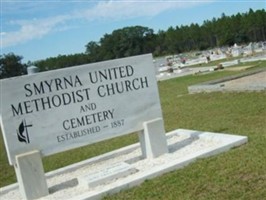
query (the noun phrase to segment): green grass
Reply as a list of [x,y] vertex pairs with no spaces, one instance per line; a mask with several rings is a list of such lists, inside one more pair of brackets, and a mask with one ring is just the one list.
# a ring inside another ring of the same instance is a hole
[[[196,76],[193,75],[165,81],[159,82],[159,89],[165,125],[167,131],[179,128],[244,135],[248,136],[249,142],[242,146],[212,157],[199,160],[182,169],[171,172],[159,177],[146,181],[139,186],[121,192],[105,198],[117,200],[132,199],[175,199],[185,200],[188,199],[205,200],[222,199],[244,199],[248,200],[253,199],[266,199],[266,92],[212,93],[204,93],[189,95],[186,86],[223,77],[235,74],[239,72],[219,71],[218,72]],[[45,171],[53,170],[124,146],[137,142],[138,140],[136,133],[95,144],[47,157],[43,159]],[[0,142],[0,185],[1,187],[16,181],[14,170],[7,162],[6,154],[1,135]],[[256,67],[266,67],[265,63],[257,62]]]
[[183,169],[172,172],[152,180],[147,181],[140,186],[120,193],[104,199],[189,199],[222,199],[264,199],[266,195],[266,128],[265,124],[266,116],[265,101],[266,97],[266,93],[247,93],[231,94],[214,93],[210,94],[201,94],[177,98],[174,104],[162,108],[169,111],[165,115],[165,119],[171,119],[171,121],[165,120],[167,129],[180,128],[185,128],[218,132],[223,132],[235,134],[247,135],[249,139],[248,144],[211,158],[202,159],[194,163]]

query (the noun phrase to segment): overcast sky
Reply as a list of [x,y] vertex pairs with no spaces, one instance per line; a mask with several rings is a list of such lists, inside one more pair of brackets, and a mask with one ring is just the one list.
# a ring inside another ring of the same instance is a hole
[[227,15],[248,12],[251,7],[253,10],[266,9],[266,0],[200,0],[188,1],[173,0],[169,1],[157,0],[114,0],[110,1],[98,0],[99,1],[86,0],[1,0],[1,54],[6,54],[11,52],[24,57],[24,62],[45,59],[49,57],[55,57],[60,54],[65,55],[85,52],[85,45],[91,41],[98,41],[106,33],[110,34],[114,30],[128,26],[133,26],[137,25],[146,26],[153,29],[156,34],[158,30],[166,30],[171,26],[189,25],[192,23],[202,24],[204,20],[210,20],[214,17],[219,18],[223,12]]

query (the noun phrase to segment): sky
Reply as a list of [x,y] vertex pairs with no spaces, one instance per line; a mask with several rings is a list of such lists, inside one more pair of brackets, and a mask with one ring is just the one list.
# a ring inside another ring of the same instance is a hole
[[86,49],[85,45],[91,41],[98,42],[106,34],[111,34],[114,30],[129,26],[134,26],[138,25],[150,28],[156,33],[160,30],[166,31],[170,26],[174,27],[194,23],[201,25],[206,20],[210,20],[221,17],[222,12],[228,16],[239,13],[244,13],[248,12],[250,8],[254,10],[262,9],[266,9],[266,0],[162,0],[59,0],[0,0],[1,27],[0,34],[1,55],[12,53],[23,57],[23,62],[42,60],[51,57],[56,57],[59,55],[67,55],[79,53],[84,53]]

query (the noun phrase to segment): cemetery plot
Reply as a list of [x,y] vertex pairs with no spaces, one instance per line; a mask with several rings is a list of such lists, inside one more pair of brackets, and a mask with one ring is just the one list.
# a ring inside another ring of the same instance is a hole
[[255,70],[248,72],[244,72],[238,75],[216,80],[204,83],[188,86],[188,89],[189,93],[209,92],[220,91],[262,91],[266,90],[266,71],[262,69],[258,69],[260,70]]

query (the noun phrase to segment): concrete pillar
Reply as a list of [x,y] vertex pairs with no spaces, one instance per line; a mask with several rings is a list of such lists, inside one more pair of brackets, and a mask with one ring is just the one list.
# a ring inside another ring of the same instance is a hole
[[144,158],[155,158],[160,156],[169,152],[168,149],[163,120],[160,118],[152,120],[143,123],[144,128],[143,131],[139,132],[139,138],[142,151]]
[[49,193],[46,180],[44,171],[41,157],[40,152],[36,150],[37,151],[33,151],[22,154],[16,156],[16,161],[15,170],[19,187],[20,192],[23,198],[23,199],[30,200],[36,199],[45,196],[49,194]]

